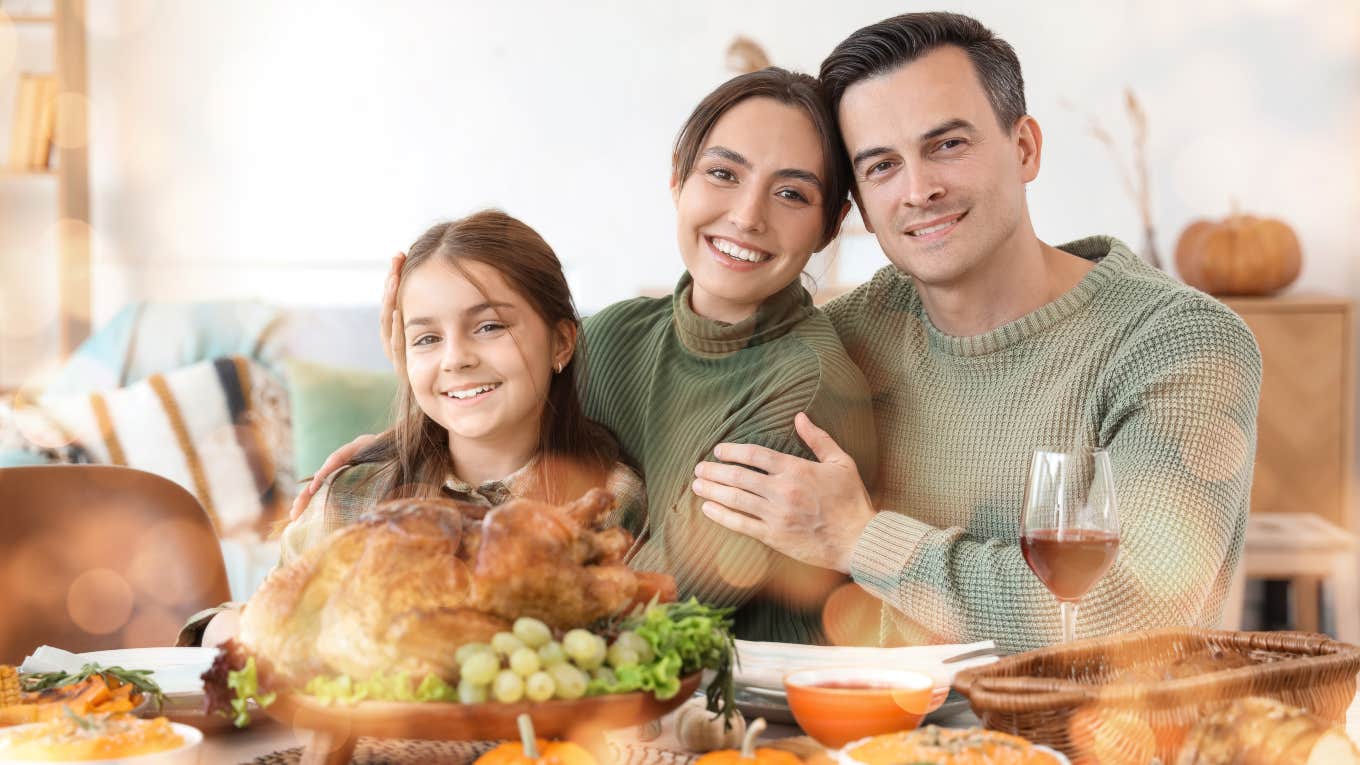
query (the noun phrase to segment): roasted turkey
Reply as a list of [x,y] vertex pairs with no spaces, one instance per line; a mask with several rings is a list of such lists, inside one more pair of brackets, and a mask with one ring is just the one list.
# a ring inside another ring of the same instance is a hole
[[458,677],[454,651],[467,642],[485,642],[520,616],[532,616],[559,630],[584,626],[659,595],[662,600],[674,599],[675,585],[670,576],[632,571],[623,562],[633,537],[622,528],[598,528],[614,501],[608,491],[594,489],[563,507],[518,498],[490,510],[448,500],[397,500],[384,502],[295,561],[274,571],[244,607],[237,646],[258,660],[273,687],[299,687],[313,676],[344,674],[363,679],[378,673],[408,672],[413,678],[432,673],[451,681]]

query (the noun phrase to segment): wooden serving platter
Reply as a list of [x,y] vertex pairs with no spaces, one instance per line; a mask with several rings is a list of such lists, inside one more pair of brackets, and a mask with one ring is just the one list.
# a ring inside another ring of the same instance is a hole
[[302,763],[348,763],[359,737],[443,740],[447,741],[518,740],[517,716],[529,714],[539,738],[569,738],[592,749],[600,742],[603,731],[645,723],[666,715],[694,694],[702,678],[697,671],[681,679],[681,690],[669,700],[659,701],[649,692],[601,695],[574,700],[553,700],[538,702],[464,704],[441,702],[418,703],[406,702],[364,701],[354,705],[322,704],[303,694],[282,695],[264,711],[271,717],[294,728],[314,732],[302,756]]

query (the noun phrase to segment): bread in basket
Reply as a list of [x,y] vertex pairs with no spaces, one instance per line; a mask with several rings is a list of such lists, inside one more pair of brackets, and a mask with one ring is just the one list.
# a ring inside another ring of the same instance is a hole
[[1077,761],[1116,762],[1174,762],[1190,727],[1225,702],[1251,696],[1273,698],[1333,722],[1342,722],[1356,690],[1356,676],[1360,669],[1360,649],[1322,635],[1291,632],[1237,632],[1174,628],[1082,640],[1007,657],[993,664],[963,671],[955,678],[954,687],[966,696],[983,725],[1061,750]]

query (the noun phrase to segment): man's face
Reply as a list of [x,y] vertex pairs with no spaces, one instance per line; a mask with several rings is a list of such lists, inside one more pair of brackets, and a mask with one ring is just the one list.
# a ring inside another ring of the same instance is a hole
[[1000,127],[976,71],[963,49],[946,45],[888,73],[859,82],[845,91],[838,115],[849,154],[853,162],[857,195],[865,221],[893,265],[926,286],[956,286],[1006,254],[1008,245],[1018,240],[1026,215],[1024,185],[1038,173],[1037,144],[1029,160],[1019,137],[1024,131],[1006,131]]

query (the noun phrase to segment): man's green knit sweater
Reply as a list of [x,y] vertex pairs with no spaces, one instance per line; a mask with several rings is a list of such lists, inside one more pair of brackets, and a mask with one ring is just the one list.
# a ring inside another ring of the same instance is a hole
[[891,266],[826,309],[852,358],[865,373],[872,391],[881,465],[876,503],[882,511],[870,523],[853,550],[851,573],[856,582],[885,601],[884,640],[909,643],[995,639],[1004,650],[1026,650],[1060,640],[1058,603],[1030,571],[1020,553],[1019,534],[1025,479],[1034,449],[1108,448],[1114,469],[1122,535],[1117,561],[1081,602],[1077,634],[1091,636],[1169,625],[1214,626],[1244,543],[1256,432],[1256,413],[1261,375],[1259,350],[1244,323],[1225,306],[1153,269],[1113,238],[1092,236],[1061,248],[1098,263],[1075,288],[1040,309],[980,336],[949,337],[933,326],[910,279]]
[[613,305],[586,320],[587,415],[612,431],[643,471],[648,498],[648,518],[623,518],[621,522],[642,539],[629,563],[633,568],[674,574],[681,598],[693,596],[716,606],[738,606],[736,632],[739,638],[807,643],[824,641],[820,611],[836,575],[796,562],[743,535],[728,530],[705,517],[691,489],[695,464],[710,458],[718,442],[752,443],[808,458],[812,456],[793,429],[794,415],[801,411],[832,433],[856,461],[868,483],[876,463],[872,415],[865,378],[849,359],[825,315],[813,307],[806,291],[796,282],[765,301],[752,317],[730,325],[701,318],[690,307],[691,278],[685,275],[669,299],[638,298]]

